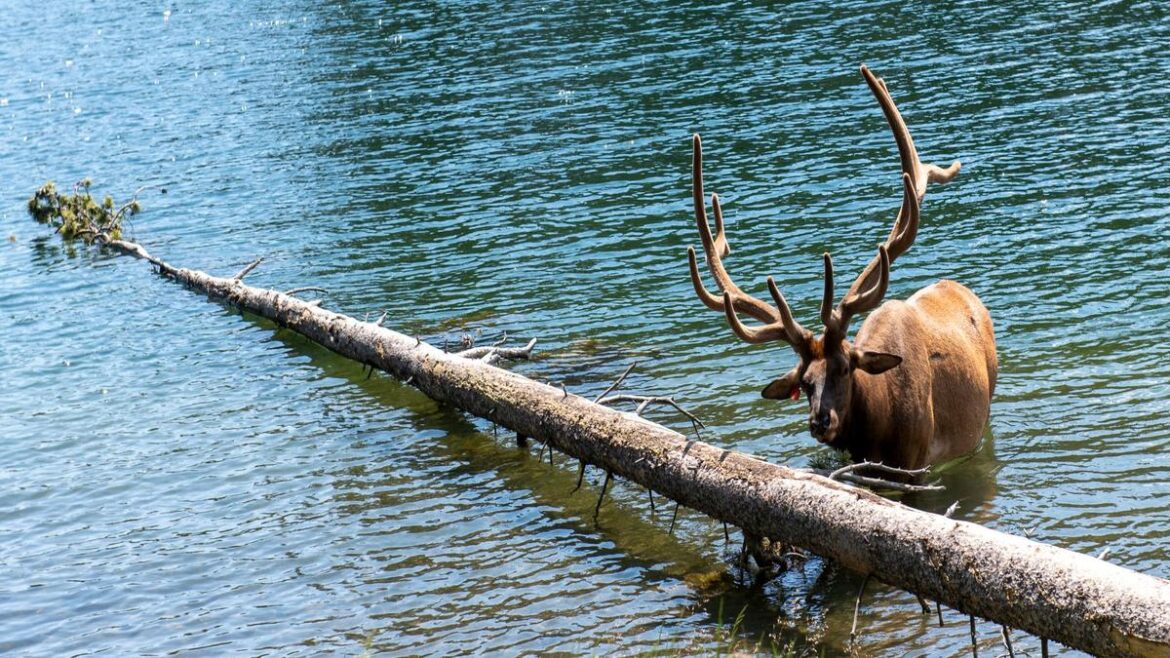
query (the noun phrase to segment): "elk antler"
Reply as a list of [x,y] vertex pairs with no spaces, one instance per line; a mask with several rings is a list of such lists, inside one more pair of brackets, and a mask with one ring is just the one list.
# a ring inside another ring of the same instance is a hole
[[[885,81],[871,72],[864,64],[860,70],[884,114],[897,144],[904,181],[903,201],[890,234],[882,245],[888,257],[888,264],[883,268],[881,254],[875,255],[852,284],[838,308],[832,313],[827,312],[832,299],[822,306],[822,316],[827,332],[844,339],[852,315],[870,310],[880,304],[881,296],[874,297],[873,293],[878,290],[884,292],[888,283],[888,267],[913,244],[918,230],[920,206],[929,182],[946,183],[953,179],[962,166],[958,159],[945,169],[921,162],[909,131],[887,88]],[[826,295],[831,287],[831,266],[826,269]]]
[[863,64],[860,68],[861,72],[882,110],[892,131],[898,147],[903,172],[907,173],[911,176],[918,202],[924,197],[928,182],[946,183],[952,180],[961,168],[961,163],[956,160],[945,169],[934,165],[921,162],[908,129],[889,92],[885,81],[874,74]]
[[[788,342],[800,350],[813,337],[793,317],[789,306],[771,277],[767,280],[770,293],[776,303],[775,307],[742,291],[732,280],[722,263],[722,258],[731,252],[727,242],[721,207],[717,195],[712,194],[712,205],[715,218],[715,235],[713,236],[707,219],[702,180],[702,149],[699,134],[693,136],[693,197],[696,221],[707,262],[719,288],[723,293],[721,298],[707,291],[699,275],[696,253],[693,247],[687,248],[692,283],[699,298],[708,308],[725,312],[733,332],[743,340],[752,343],[762,343],[777,340]],[[737,311],[748,315],[765,324],[760,327],[747,327],[738,320]]]
[[[825,280],[821,308],[821,319],[825,326],[825,342],[841,341],[846,337],[850,320],[854,315],[871,310],[880,304],[888,287],[891,264],[913,244],[919,228],[920,204],[929,182],[947,183],[956,175],[962,165],[957,160],[945,169],[921,162],[908,129],[883,81],[862,64],[861,72],[881,108],[892,131],[899,151],[903,183],[903,201],[890,234],[835,308],[832,259],[828,253],[824,255]],[[702,154],[700,137],[696,134],[693,139],[693,197],[697,224],[708,264],[723,295],[719,297],[707,291],[700,279],[695,250],[689,247],[688,254],[692,282],[699,298],[709,308],[724,312],[734,333],[747,342],[760,343],[776,340],[787,341],[803,354],[813,336],[795,321],[788,305],[770,276],[768,286],[776,307],[745,293],[733,282],[723,266],[721,258],[730,254],[718,197],[712,194],[716,233],[713,237],[707,220],[702,181]],[[745,326],[738,319],[737,312],[745,313],[766,325],[754,328]]]
[[[888,243],[912,242],[919,223],[919,206],[914,196],[913,182],[909,174],[903,174],[904,200],[909,200],[903,207],[909,210],[906,223],[901,232],[879,247],[879,252],[854,283],[835,309],[831,309],[833,294],[833,276],[831,256],[825,253],[825,290],[821,312],[822,321],[825,326],[826,343],[846,338],[850,320],[855,315],[874,309],[881,303],[889,284],[890,266],[893,259]],[[865,289],[860,284],[872,278],[871,273],[875,274],[877,281]]]

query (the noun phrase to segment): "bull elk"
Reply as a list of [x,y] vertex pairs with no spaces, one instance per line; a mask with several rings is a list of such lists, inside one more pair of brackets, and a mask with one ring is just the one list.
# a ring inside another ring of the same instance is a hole
[[[820,442],[849,452],[853,460],[869,460],[906,468],[918,468],[951,459],[976,448],[989,417],[990,400],[997,378],[997,360],[991,316],[975,294],[957,282],[943,280],[923,288],[904,301],[881,302],[888,288],[891,264],[913,244],[919,227],[920,206],[928,182],[948,183],[961,168],[958,160],[946,168],[921,163],[909,132],[884,83],[863,65],[860,70],[881,108],[897,142],[902,167],[902,204],[888,238],[835,307],[833,265],[829,253],[823,255],[824,285],[819,313],[824,332],[817,337],[798,323],[772,277],[766,283],[775,306],[745,293],[733,282],[722,262],[730,253],[718,196],[710,196],[715,222],[714,236],[708,223],[703,191],[701,142],[697,133],[693,138],[693,197],[696,221],[708,265],[723,295],[711,294],[701,282],[694,247],[688,250],[690,273],[696,293],[708,308],[724,312],[734,334],[748,343],[787,342],[796,352],[800,363],[764,388],[763,398],[797,400],[802,392],[808,397],[810,433]],[[852,317],[873,310],[850,343],[847,336]],[[763,326],[747,326],[738,319],[740,312],[760,322]]]

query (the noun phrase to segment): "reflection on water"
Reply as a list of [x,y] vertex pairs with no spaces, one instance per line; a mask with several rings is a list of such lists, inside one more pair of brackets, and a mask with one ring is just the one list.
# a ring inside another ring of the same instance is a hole
[[[792,365],[789,349],[743,345],[693,298],[683,252],[696,241],[689,209],[689,135],[702,132],[708,152],[708,187],[724,198],[738,278],[759,295],[766,275],[778,276],[800,320],[815,319],[822,251],[831,250],[843,275],[865,264],[899,204],[894,144],[856,69],[863,60],[886,77],[927,161],[964,160],[958,181],[929,195],[917,244],[895,264],[889,296],[902,298],[944,276],[978,292],[995,319],[1002,372],[983,449],[937,470],[947,493],[903,497],[904,502],[1021,534],[1167,576],[1170,369],[1167,349],[1170,195],[1164,9],[1158,3],[877,5],[766,7],[377,3],[213,3],[171,7],[101,1],[56,12],[23,0],[4,7],[9,38],[0,40],[0,333],[0,484],[7,507],[0,509],[0,648],[16,654],[145,653],[614,653],[675,647],[701,653],[743,611],[739,634],[828,655],[844,653],[859,579],[817,559],[760,586],[735,570],[739,534],[685,509],[670,533],[671,507],[626,482],[612,486],[595,524],[598,472],[575,494],[577,466],[558,454],[552,467],[485,423],[448,409],[271,325],[205,303],[133,261],[62,245],[23,215],[26,196],[44,181],[94,177],[96,189],[122,197],[144,183],[167,183],[168,195],[147,196],[132,233],[171,262],[224,274],[265,255],[251,281],[278,289],[314,283],[330,290],[326,304],[353,315],[388,313],[388,324],[443,343],[467,332],[539,339],[540,358],[517,369],[595,395],[636,360],[626,391],[672,395],[707,423],[706,440],[798,467],[823,458],[797,406],[759,399],[761,385]],[[863,601],[861,654],[965,654],[968,627],[951,611],[941,629],[910,595],[870,583]],[[981,650],[1000,652],[997,627],[980,624]],[[684,420],[657,410],[653,418],[685,430]]]

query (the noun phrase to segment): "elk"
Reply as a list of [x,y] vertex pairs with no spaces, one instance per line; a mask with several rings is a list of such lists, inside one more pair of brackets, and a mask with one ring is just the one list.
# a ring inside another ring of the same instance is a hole
[[[732,280],[722,261],[730,254],[718,195],[710,195],[716,229],[712,235],[704,200],[700,135],[693,136],[693,197],[695,216],[707,263],[722,295],[711,294],[701,281],[694,247],[688,249],[691,279],[699,299],[710,309],[723,312],[734,334],[748,343],[787,342],[799,358],[798,364],[766,386],[761,394],[767,399],[798,399],[803,391],[809,403],[808,425],[812,436],[825,445],[848,451],[854,461],[870,461],[915,470],[971,452],[978,444],[988,420],[998,367],[991,316],[976,295],[963,285],[945,279],[921,289],[904,301],[881,302],[888,288],[891,264],[913,244],[919,228],[920,207],[928,182],[949,183],[961,166],[957,160],[946,169],[922,163],[906,126],[884,82],[862,65],[861,73],[880,106],[893,133],[900,156],[902,175],[902,204],[888,238],[852,284],[840,302],[834,306],[834,272],[830,253],[823,254],[824,285],[819,314],[824,333],[817,337],[799,324],[772,277],[766,281],[775,306],[745,293]],[[848,340],[850,319],[871,310],[852,341]],[[764,324],[749,327],[738,319],[741,313]]]

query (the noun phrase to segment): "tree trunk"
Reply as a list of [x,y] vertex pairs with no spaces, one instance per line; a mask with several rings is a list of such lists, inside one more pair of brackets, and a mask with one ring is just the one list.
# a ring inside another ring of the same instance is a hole
[[295,331],[344,356],[385,371],[434,398],[538,440],[580,460],[647,487],[693,509],[742,528],[746,533],[791,543],[887,583],[939,601],[955,609],[1101,656],[1170,656],[1170,581],[1140,574],[1094,558],[901,505],[855,487],[692,440],[659,425],[479,361],[448,354],[418,339],[337,313],[280,292],[250,287],[233,278],[222,278],[170,266],[132,242],[110,241],[109,246],[149,260],[166,276]]

